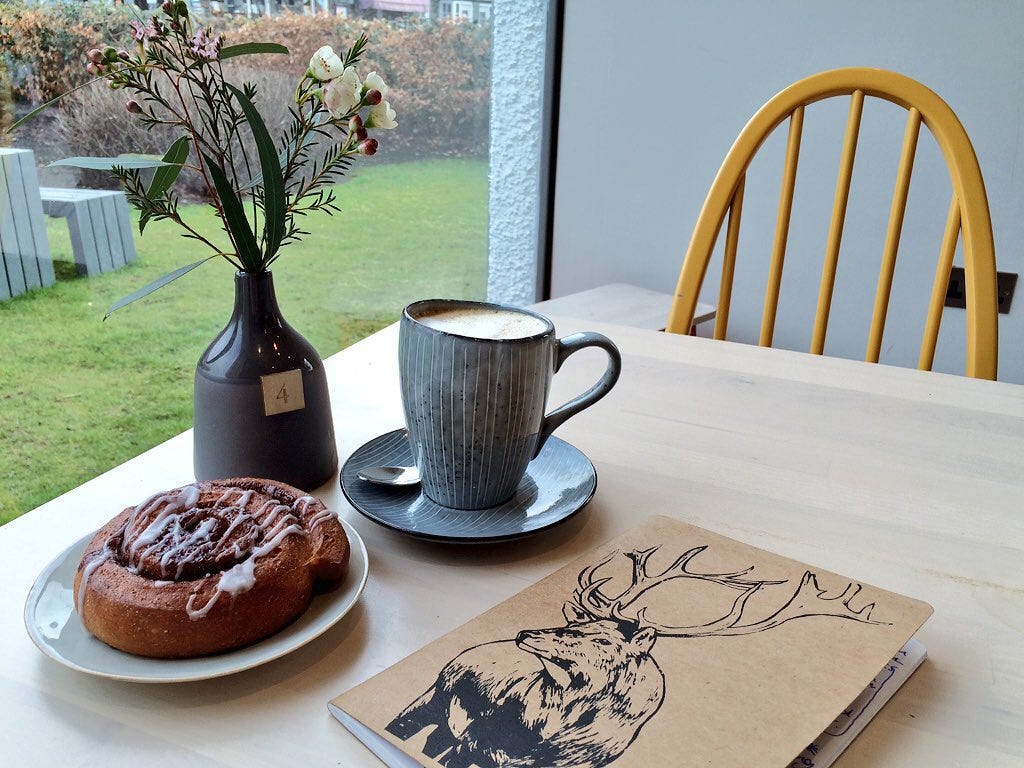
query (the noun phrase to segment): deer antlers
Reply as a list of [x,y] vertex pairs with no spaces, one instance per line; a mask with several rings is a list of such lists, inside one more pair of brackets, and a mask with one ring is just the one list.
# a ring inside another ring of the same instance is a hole
[[[612,619],[652,628],[661,636],[688,637],[731,636],[748,634],[773,628],[793,619],[811,616],[828,616],[872,624],[884,624],[871,618],[874,602],[859,609],[851,608],[851,600],[863,589],[860,584],[849,582],[839,596],[826,597],[827,590],[820,588],[816,574],[806,571],[793,595],[775,612],[756,621],[742,622],[744,610],[749,600],[765,586],[782,585],[787,581],[754,580],[742,578],[754,570],[754,565],[738,571],[722,573],[695,573],[687,565],[708,546],[697,546],[686,551],[660,573],[653,573],[649,567],[650,558],[661,548],[657,546],[625,553],[632,562],[632,576],[630,586],[614,597],[607,596],[600,590],[612,577],[594,579],[596,572],[620,554],[617,550],[599,562],[582,570],[571,602],[593,620]],[[646,606],[642,606],[631,616],[626,611],[645,593],[664,582],[683,578],[711,582],[740,592],[725,615],[701,625],[685,626],[662,625],[646,617]]]

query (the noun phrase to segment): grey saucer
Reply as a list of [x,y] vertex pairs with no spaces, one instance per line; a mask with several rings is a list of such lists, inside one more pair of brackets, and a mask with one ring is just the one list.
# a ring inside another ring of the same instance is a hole
[[341,487],[346,497],[356,510],[374,522],[413,536],[436,541],[478,543],[508,540],[535,534],[566,520],[583,508],[595,494],[597,478],[593,465],[581,451],[557,437],[550,438],[537,458],[528,465],[525,475],[512,499],[500,505],[480,510],[460,510],[438,505],[423,494],[419,486],[411,488],[389,488],[360,480],[355,474],[364,467],[387,465],[412,465],[413,459],[405,429],[398,429],[375,438],[362,446],[351,455],[341,470]]

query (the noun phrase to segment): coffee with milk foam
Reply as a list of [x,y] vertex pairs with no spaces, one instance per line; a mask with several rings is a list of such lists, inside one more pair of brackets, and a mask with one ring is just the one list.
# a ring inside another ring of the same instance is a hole
[[529,314],[499,309],[483,308],[465,308],[459,307],[430,313],[415,317],[418,322],[429,327],[446,332],[474,338],[506,340],[530,337],[545,332],[548,327],[545,322]]

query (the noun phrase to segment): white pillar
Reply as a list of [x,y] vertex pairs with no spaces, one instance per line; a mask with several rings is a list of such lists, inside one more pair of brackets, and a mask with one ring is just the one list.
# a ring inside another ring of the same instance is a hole
[[527,304],[537,301],[539,244],[543,186],[542,162],[543,136],[543,114],[548,6],[547,0],[501,0],[493,5],[493,39],[490,143],[488,300],[502,303]]

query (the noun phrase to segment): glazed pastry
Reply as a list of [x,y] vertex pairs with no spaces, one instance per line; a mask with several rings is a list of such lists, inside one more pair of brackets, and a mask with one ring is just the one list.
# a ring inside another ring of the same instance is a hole
[[75,578],[75,605],[87,630],[109,645],[136,655],[163,658],[181,658],[211,654],[247,645],[275,633],[306,610],[315,591],[331,589],[343,580],[349,557],[349,542],[337,516],[314,498],[290,486],[274,481],[237,477],[229,480],[202,482],[152,496],[141,504],[125,509],[98,532],[87,547]]

